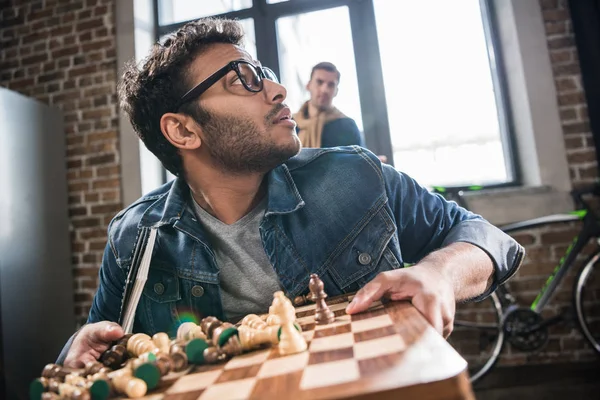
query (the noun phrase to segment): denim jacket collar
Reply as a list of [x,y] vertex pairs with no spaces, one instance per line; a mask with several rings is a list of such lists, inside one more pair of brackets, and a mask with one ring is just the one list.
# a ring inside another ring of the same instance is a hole
[[[164,195],[158,198],[145,212],[139,223],[139,227],[159,227],[163,225],[171,225],[180,220],[188,205],[189,187],[183,178],[175,178],[169,191]],[[290,213],[302,208],[305,204],[295,184],[288,168],[284,163],[269,172],[266,177],[268,180],[268,198],[267,209],[265,216]]]

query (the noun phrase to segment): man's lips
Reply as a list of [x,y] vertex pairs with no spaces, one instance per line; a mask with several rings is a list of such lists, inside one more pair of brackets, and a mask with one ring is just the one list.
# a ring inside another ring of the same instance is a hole
[[279,123],[279,122],[287,120],[291,120],[292,116],[291,110],[287,107],[286,107],[281,110],[273,120],[273,123]]

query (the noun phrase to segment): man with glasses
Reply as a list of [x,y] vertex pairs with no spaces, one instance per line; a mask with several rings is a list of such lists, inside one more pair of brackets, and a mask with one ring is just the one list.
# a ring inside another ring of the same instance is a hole
[[[384,164],[372,153],[358,146],[327,149],[302,149],[289,108],[285,105],[286,89],[280,85],[272,71],[252,59],[242,46],[243,32],[237,21],[203,19],[184,26],[160,44],[156,44],[140,68],[130,63],[119,86],[120,103],[141,140],[177,178],[142,197],[117,215],[109,225],[107,243],[99,275],[99,285],[86,325],[69,340],[58,361],[74,368],[99,357],[109,344],[123,335],[124,313],[130,316],[132,292],[141,293],[131,330],[151,335],[162,331],[173,336],[180,323],[213,315],[222,320],[237,321],[246,314],[267,312],[275,291],[282,290],[289,298],[307,294],[310,274],[319,274],[330,296],[359,291],[346,312],[359,313],[380,297],[410,300],[445,337],[451,332],[456,301],[485,297],[515,272],[524,256],[522,246],[478,216],[425,190],[409,177]],[[151,254],[146,281],[131,290],[136,271],[142,270],[140,259]]]

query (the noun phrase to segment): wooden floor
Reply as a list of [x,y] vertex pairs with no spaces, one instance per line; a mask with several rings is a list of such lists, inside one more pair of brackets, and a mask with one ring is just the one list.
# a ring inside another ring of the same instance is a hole
[[477,399],[486,400],[542,400],[564,399],[571,400],[600,400],[600,361],[592,363],[577,363],[511,367],[498,367],[474,386]]

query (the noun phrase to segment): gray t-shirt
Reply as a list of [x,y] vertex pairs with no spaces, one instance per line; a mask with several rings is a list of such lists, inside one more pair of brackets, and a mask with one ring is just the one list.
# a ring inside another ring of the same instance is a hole
[[242,218],[231,225],[227,225],[211,215],[203,209],[192,199],[193,205],[197,216],[205,231],[213,249],[220,272],[221,299],[225,316],[230,320],[237,320],[251,313],[266,313],[273,300],[273,293],[282,289],[278,278],[264,250],[259,231],[259,226],[266,210],[267,201],[265,197],[258,206]]

